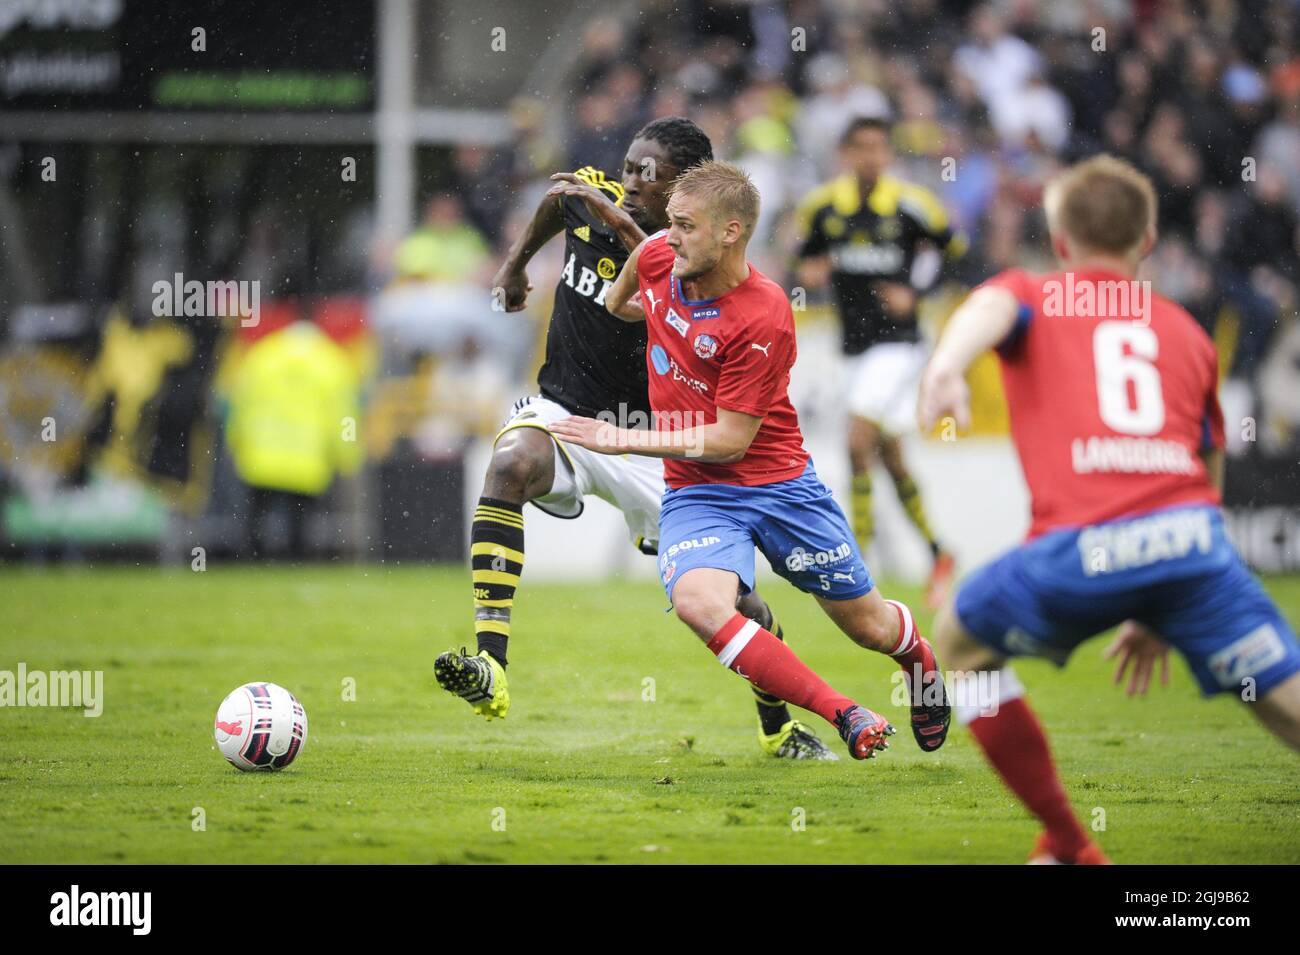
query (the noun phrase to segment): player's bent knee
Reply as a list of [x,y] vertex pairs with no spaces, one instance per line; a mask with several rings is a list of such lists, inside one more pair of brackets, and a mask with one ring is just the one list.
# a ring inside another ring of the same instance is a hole
[[490,494],[522,501],[544,494],[549,487],[547,475],[553,473],[553,457],[552,438],[536,429],[529,429],[537,432],[533,435],[509,434],[503,436],[494,449],[485,481],[485,488]]
[[705,596],[690,593],[684,594],[674,593],[674,610],[679,619],[703,639],[707,640],[722,627],[736,610]]
[[735,610],[752,620],[756,621],[762,627],[770,629],[773,622],[773,614],[763,598],[758,595],[757,591],[752,590],[747,593],[738,597],[735,604]]
[[1256,702],[1248,704],[1259,720],[1276,736],[1293,749],[1300,751],[1300,673],[1296,673],[1273,688]]
[[680,620],[706,641],[724,625],[737,612],[734,603],[706,582],[692,581],[689,575],[680,581],[674,589],[672,596],[674,611]]
[[999,654],[974,638],[964,627],[955,610],[955,604],[951,599],[936,615],[930,639],[945,668],[954,671],[972,671],[996,669],[1006,662]]

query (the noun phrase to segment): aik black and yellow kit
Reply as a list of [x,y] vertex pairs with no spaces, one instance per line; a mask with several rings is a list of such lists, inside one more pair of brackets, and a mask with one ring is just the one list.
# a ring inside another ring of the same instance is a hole
[[843,352],[853,356],[878,343],[920,340],[916,320],[895,321],[885,314],[873,286],[883,280],[917,287],[911,273],[919,251],[930,242],[949,258],[957,258],[965,251],[965,237],[954,231],[940,202],[930,191],[890,176],[880,176],[864,202],[856,176],[847,175],[827,183],[810,193],[798,207],[804,239],[799,251],[801,259],[829,255],[832,265],[832,285],[843,328]]
[[[804,238],[799,254],[804,258],[830,256],[831,282],[842,325],[844,353],[849,357],[845,401],[848,414],[874,423],[882,432],[896,433],[914,418],[915,382],[926,357],[915,313],[897,319],[886,312],[877,294],[877,284],[892,281],[923,292],[939,276],[936,268],[927,277],[913,274],[919,253],[931,244],[949,259],[963,255],[967,240],[953,229],[941,204],[928,190],[890,176],[880,176],[864,198],[857,176],[847,175],[820,186],[804,200],[799,209]],[[852,474],[851,511],[855,533],[863,550],[869,548],[874,532],[871,468],[862,466]],[[917,486],[909,475],[896,469],[891,472],[901,505],[933,551],[938,568],[941,549],[927,520]]]
[[[594,216],[580,197],[560,196],[565,242],[565,260],[547,333],[545,361],[537,375],[541,396],[570,413],[587,417],[640,411],[649,419],[645,323],[627,323],[608,313],[604,299],[629,254],[617,237]],[[524,520],[520,503],[485,496],[480,498],[471,529],[471,558],[477,645],[504,667],[514,598],[524,563]],[[442,680],[489,718],[504,716],[509,697],[491,688],[491,674],[482,666],[450,656],[442,660]],[[591,166],[578,170],[575,176],[621,205],[624,189]],[[527,397],[517,404],[503,431],[519,426],[546,427]],[[573,473],[575,450],[557,450],[556,486],[580,487]],[[581,492],[567,514],[556,505],[534,504],[557,516],[575,517],[582,512]],[[657,475],[656,495],[661,494],[662,477]]]
[[[601,411],[619,412],[621,406],[650,415],[645,361],[646,333],[644,323],[627,323],[609,314],[604,306],[605,296],[629,254],[615,234],[600,223],[580,197],[562,196],[565,240],[565,264],[556,292],[547,338],[545,360],[537,378],[541,394],[581,416],[595,417]],[[623,200],[623,188],[591,166],[575,172],[581,180],[605,192],[619,205]]]

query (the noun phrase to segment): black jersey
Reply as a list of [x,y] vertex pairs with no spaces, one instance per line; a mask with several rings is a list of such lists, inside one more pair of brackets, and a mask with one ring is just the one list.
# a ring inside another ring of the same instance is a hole
[[958,257],[964,252],[965,239],[951,228],[942,205],[927,189],[887,176],[879,177],[865,203],[861,198],[857,179],[850,175],[831,181],[813,191],[799,206],[804,238],[799,257],[830,256],[832,264],[832,285],[843,328],[843,348],[846,354],[858,354],[877,342],[918,341],[921,334],[914,316],[898,322],[887,316],[873,287],[880,280],[912,285],[912,268],[918,253],[925,244],[932,243],[947,256]]
[[[608,313],[604,304],[606,295],[629,254],[615,234],[600,223],[581,198],[562,196],[565,242],[565,264],[557,289],[547,337],[545,360],[537,379],[541,393],[579,415],[594,417],[606,410],[623,420],[634,411],[650,417],[645,353],[647,336],[644,322],[628,323]],[[592,167],[585,167],[575,173],[583,181],[608,193],[616,203],[622,204],[623,188]]]

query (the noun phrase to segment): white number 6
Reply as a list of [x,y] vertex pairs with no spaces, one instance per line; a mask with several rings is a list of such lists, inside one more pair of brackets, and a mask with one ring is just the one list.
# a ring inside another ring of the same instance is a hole
[[[1115,321],[1098,323],[1093,336],[1094,359],[1100,418],[1107,426],[1120,433],[1145,436],[1160,433],[1165,421],[1165,409],[1159,372],[1153,363],[1158,354],[1158,339],[1151,327]],[[1129,389],[1130,381],[1133,385],[1132,400]]]

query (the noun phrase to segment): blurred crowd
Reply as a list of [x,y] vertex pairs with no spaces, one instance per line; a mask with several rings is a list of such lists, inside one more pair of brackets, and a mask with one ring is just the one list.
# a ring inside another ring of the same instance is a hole
[[1300,245],[1300,4],[1289,2],[1066,0],[976,3],[953,0],[788,0],[780,2],[649,0],[624,19],[613,15],[591,21],[576,42],[565,101],[554,105],[521,98],[509,107],[517,136],[502,150],[468,145],[455,150],[447,190],[432,203],[426,230],[464,229],[479,239],[451,238],[458,275],[479,274],[531,213],[550,173],[591,164],[616,176],[633,133],[651,117],[689,115],[711,135],[717,155],[744,164],[760,187],[765,209],[751,252],[768,274],[787,276],[792,244],[787,213],[809,189],[837,172],[835,145],[844,126],[855,115],[891,118],[900,175],[934,189],[973,244],[958,278],[970,283],[1011,264],[1046,266],[1048,251],[1038,205],[1044,183],[1062,165],[1101,150],[1129,159],[1152,176],[1159,194],[1162,241],[1148,268],[1156,289],[1184,304],[1210,330],[1225,313],[1234,319],[1218,335],[1233,381],[1245,383],[1247,402],[1279,335],[1294,334]]
[[[1228,421],[1258,421],[1258,432],[1228,428],[1229,451],[1300,462],[1300,0],[640,0],[552,41],[570,44],[560,88],[507,103],[512,135],[501,145],[470,143],[422,151],[420,225],[396,242],[375,242],[371,202],[318,176],[337,175],[321,155],[295,147],[235,150],[205,156],[154,148],[135,166],[121,149],[122,181],[163,183],[114,206],[108,187],[81,205],[84,267],[68,297],[116,302],[108,282],[123,257],[102,254],[96,236],[124,235],[136,259],[122,314],[105,324],[86,305],[86,327],[103,325],[103,343],[89,378],[84,460],[116,454],[186,490],[188,505],[218,516],[233,512],[245,486],[251,550],[260,550],[261,523],[288,524],[289,552],[304,548],[306,515],[335,476],[370,461],[418,472],[428,461],[458,461],[476,437],[491,436],[511,401],[532,389],[562,258],[557,240],[529,264],[533,292],[525,313],[496,311],[488,290],[508,243],[523,230],[555,173],[594,165],[616,179],[634,132],[654,117],[689,115],[710,134],[717,156],[743,164],[760,188],[764,209],[749,251],[761,269],[792,287],[797,203],[838,170],[837,141],[852,118],[891,119],[898,175],[932,189],[972,245],[947,278],[965,288],[1004,268],[1051,266],[1039,201],[1046,181],[1064,165],[1102,150],[1129,159],[1149,174],[1158,188],[1161,241],[1146,268],[1156,290],[1182,303],[1214,335],[1226,377],[1220,394]],[[156,278],[187,275],[262,277],[262,321],[231,346],[207,317],[149,324]],[[37,395],[80,394],[80,378],[14,351],[8,375]],[[40,540],[67,522],[34,496],[29,537]],[[207,418],[220,419],[226,449],[208,451]],[[410,501],[393,498],[394,527],[407,526]],[[50,464],[79,484],[88,464]],[[57,444],[34,441],[23,453],[33,460]],[[302,195],[315,196],[320,215],[304,213]],[[41,482],[0,474],[30,490]]]

